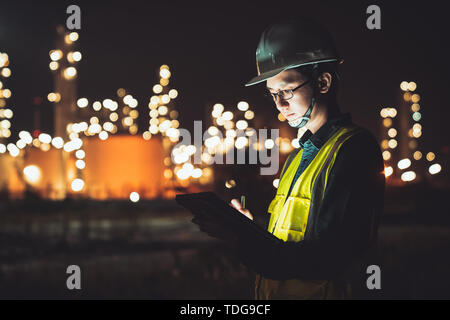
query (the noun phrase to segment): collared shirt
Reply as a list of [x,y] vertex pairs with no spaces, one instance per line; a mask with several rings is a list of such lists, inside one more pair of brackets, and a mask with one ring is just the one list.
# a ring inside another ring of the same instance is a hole
[[288,194],[289,195],[293,187],[300,176],[309,165],[317,154],[322,146],[327,140],[330,137],[338,130],[340,126],[351,123],[351,116],[349,113],[345,113],[327,120],[327,122],[321,126],[315,134],[314,134],[309,130],[306,131],[299,140],[299,144],[301,149],[303,149],[300,164],[297,169],[296,173],[290,187]]

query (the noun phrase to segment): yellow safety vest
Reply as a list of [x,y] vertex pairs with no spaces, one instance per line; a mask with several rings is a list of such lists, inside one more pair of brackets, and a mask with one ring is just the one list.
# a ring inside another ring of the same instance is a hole
[[[304,239],[307,228],[311,223],[310,218],[316,214],[320,207],[330,172],[340,148],[344,142],[360,130],[355,126],[345,126],[337,130],[320,149],[313,160],[302,173],[294,185],[289,195],[287,194],[301,160],[302,150],[299,151],[285,171],[279,183],[276,195],[269,205],[268,211],[271,215],[267,230],[283,241],[291,241],[298,242]],[[341,290],[329,280],[308,281],[300,279],[293,279],[282,281],[267,279],[257,275],[256,280],[255,293],[256,299],[309,299],[338,298],[343,296]]]

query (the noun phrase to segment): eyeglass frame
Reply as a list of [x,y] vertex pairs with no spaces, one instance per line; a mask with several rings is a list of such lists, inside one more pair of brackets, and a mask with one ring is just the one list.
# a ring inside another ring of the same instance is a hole
[[[294,95],[294,91],[304,86],[310,82],[312,80],[307,80],[295,88],[293,89],[279,90],[278,92],[274,93],[273,93],[269,91],[267,92],[266,90],[266,96],[273,99],[275,102],[276,100],[277,95],[280,99],[281,100],[285,101],[291,99]],[[285,91],[283,92],[288,92],[292,95],[288,98],[282,98],[279,93]]]

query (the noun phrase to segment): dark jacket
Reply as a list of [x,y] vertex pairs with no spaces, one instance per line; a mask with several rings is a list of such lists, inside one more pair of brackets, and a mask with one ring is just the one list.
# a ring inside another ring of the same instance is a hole
[[[364,130],[346,141],[339,151],[329,176],[321,206],[316,216],[311,217],[308,223],[304,240],[300,242],[283,242],[279,244],[274,244],[241,236],[238,246],[238,254],[244,264],[267,279],[284,280],[295,278],[310,279],[333,279],[340,276],[353,262],[364,257],[375,244],[378,226],[384,203],[385,180],[384,171],[384,163],[378,143],[374,136],[368,130]],[[314,135],[308,137],[315,146],[319,148],[342,126],[351,123],[351,116],[347,113],[328,120]]]

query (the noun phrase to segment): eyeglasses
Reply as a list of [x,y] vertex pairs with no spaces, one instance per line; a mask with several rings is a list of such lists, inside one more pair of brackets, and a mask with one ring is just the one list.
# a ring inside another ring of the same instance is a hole
[[275,102],[277,97],[277,95],[280,99],[281,100],[288,100],[292,98],[294,94],[294,91],[304,86],[310,82],[310,80],[308,80],[293,89],[281,90],[275,93],[268,91],[265,92],[265,96],[270,99],[273,99]]

